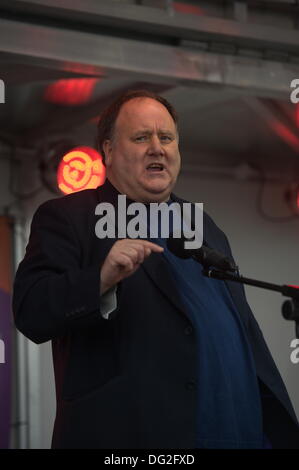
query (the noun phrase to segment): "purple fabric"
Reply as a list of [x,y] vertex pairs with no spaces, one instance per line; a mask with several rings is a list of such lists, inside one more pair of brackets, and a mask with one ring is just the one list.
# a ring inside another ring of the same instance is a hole
[[12,327],[11,304],[11,295],[0,289],[0,338],[1,340],[0,349],[3,353],[3,341],[4,343],[5,362],[3,364],[3,357],[1,353],[0,357],[0,449],[5,449],[9,448],[10,438],[11,401],[11,380],[12,376],[11,371],[11,339]]

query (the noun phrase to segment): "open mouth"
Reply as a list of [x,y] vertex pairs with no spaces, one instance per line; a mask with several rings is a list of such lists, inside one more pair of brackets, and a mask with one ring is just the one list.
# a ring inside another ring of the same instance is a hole
[[151,172],[162,172],[165,168],[163,164],[159,163],[152,163],[146,167],[147,170]]

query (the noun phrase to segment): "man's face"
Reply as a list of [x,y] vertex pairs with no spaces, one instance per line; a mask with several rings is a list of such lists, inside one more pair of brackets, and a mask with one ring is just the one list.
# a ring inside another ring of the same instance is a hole
[[176,126],[171,116],[166,108],[156,100],[148,98],[134,98],[123,105],[116,120],[113,141],[107,140],[104,144],[107,177],[111,182],[122,194],[126,194],[130,199],[141,202],[160,202],[167,201],[176,181],[180,168],[180,155],[178,147],[178,138]]

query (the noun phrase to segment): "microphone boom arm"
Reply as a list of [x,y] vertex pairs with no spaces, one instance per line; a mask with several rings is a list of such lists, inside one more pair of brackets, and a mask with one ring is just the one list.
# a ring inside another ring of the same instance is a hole
[[279,292],[284,296],[291,297],[291,300],[285,301],[282,307],[282,313],[284,318],[288,320],[294,320],[295,322],[296,337],[299,338],[299,289],[291,286],[274,284],[250,278],[245,277],[241,275],[215,269],[203,269],[202,273],[207,277],[216,279],[221,280],[228,280],[244,284],[262,288]]

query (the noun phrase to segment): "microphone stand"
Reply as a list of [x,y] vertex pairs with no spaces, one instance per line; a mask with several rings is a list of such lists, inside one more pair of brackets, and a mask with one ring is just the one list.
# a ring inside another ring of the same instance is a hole
[[291,320],[295,321],[295,328],[296,338],[299,338],[299,288],[294,287],[287,285],[279,285],[244,277],[238,274],[211,268],[203,268],[203,274],[208,277],[213,278],[220,280],[228,280],[240,283],[258,287],[279,292],[284,296],[292,298],[283,302],[282,309],[282,313],[283,317],[287,320]]

